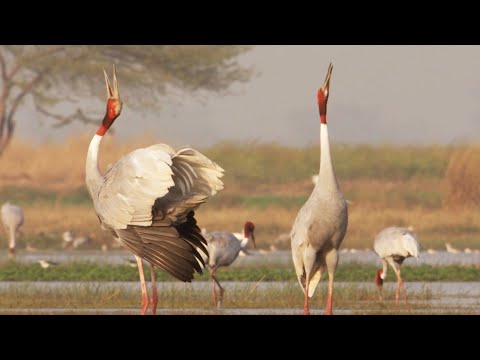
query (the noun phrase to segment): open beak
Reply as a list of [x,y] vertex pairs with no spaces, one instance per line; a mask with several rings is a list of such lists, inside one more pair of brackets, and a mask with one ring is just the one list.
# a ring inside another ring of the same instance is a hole
[[114,64],[113,67],[113,88],[111,85],[107,74],[104,68],[104,73],[106,85],[107,93],[107,99],[119,99],[119,95],[118,86],[116,75],[116,69]]
[[250,238],[251,238],[255,249],[256,249],[255,236],[255,235],[253,231],[251,231],[250,234]]
[[325,80],[323,85],[322,88],[321,88],[325,95],[326,96],[328,96],[329,88],[330,81],[333,68],[333,67],[332,63],[330,63]]

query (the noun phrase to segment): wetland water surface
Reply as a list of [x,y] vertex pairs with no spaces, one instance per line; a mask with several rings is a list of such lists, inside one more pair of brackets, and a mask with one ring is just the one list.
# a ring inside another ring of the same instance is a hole
[[[335,311],[337,315],[358,314],[480,314],[480,282],[408,282],[406,286],[409,297],[409,304],[402,302],[396,307],[393,299],[394,283],[385,283],[385,302],[380,302],[375,296],[368,296],[353,302],[339,300]],[[292,306],[280,307],[270,307],[265,303],[261,303],[254,307],[250,306],[243,307],[236,301],[226,300],[223,308],[204,307],[162,308],[162,293],[191,293],[208,298],[210,291],[210,282],[181,283],[173,282],[158,283],[160,299],[158,314],[235,315],[302,315],[301,300],[298,309]],[[85,290],[96,292],[107,289],[114,294],[123,293],[132,293],[135,298],[140,296],[139,283],[135,282],[0,282],[0,292],[2,296],[11,292],[29,294],[33,296],[48,293],[53,296],[67,292],[81,292]],[[130,306],[112,308],[106,301],[106,307],[64,307],[57,303],[55,307],[42,306],[35,308],[8,307],[0,306],[0,314],[139,314],[138,308]],[[290,296],[293,288],[294,297],[302,298],[298,284],[291,282],[226,282],[222,283],[229,297],[234,297],[235,293],[255,293],[260,296],[271,291],[277,294],[283,292]],[[370,283],[357,283],[340,282],[335,285],[337,293],[353,294],[368,291],[374,294],[374,285]],[[311,304],[313,314],[323,314],[324,301],[314,297]],[[325,294],[326,284],[322,281],[317,291]]]
[[[44,259],[61,263],[80,262],[92,262],[100,264],[124,264],[126,259],[134,259],[133,255],[129,252],[124,250],[116,250],[104,252],[95,250],[61,251],[40,251],[31,253],[19,250],[16,260],[22,262],[32,263]],[[432,265],[469,265],[480,264],[480,253],[449,253],[445,251],[439,251],[432,254],[422,251],[419,258],[410,258],[405,261],[405,265],[412,266],[425,264]],[[231,266],[245,266],[263,264],[261,265],[293,266],[290,251],[286,250],[270,252],[248,250],[251,256],[239,256]],[[356,250],[355,252],[343,253],[340,254],[340,263],[345,263],[380,264],[379,257],[371,250]],[[0,262],[4,262],[8,260],[6,253],[2,252],[0,255]]]

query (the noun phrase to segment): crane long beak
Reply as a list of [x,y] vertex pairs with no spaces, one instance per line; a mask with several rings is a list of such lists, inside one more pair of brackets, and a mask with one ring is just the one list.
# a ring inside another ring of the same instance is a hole
[[323,92],[327,95],[328,94],[330,81],[333,68],[333,66],[331,62],[330,64],[327,73],[324,83],[322,87]]
[[109,80],[108,76],[105,70],[106,69],[103,69],[104,73],[105,80],[107,92],[107,99],[113,97],[113,91],[111,86]]
[[107,99],[119,99],[118,82],[117,83],[116,70],[115,65],[113,65],[113,88],[111,85],[107,74],[104,68],[103,70],[105,79],[107,94]]
[[254,247],[256,250],[255,235],[253,231],[251,233],[250,231],[250,236],[252,240]]
[[113,66],[113,94],[116,99],[119,99],[118,83],[117,81],[116,72],[116,68],[114,63]]

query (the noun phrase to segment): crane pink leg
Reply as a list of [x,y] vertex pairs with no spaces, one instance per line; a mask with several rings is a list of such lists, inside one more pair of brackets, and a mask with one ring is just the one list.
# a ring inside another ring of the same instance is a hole
[[152,314],[155,315],[158,302],[158,292],[156,284],[155,275],[154,266],[150,264],[151,281],[152,291],[151,304],[152,302]]
[[333,288],[334,276],[336,268],[338,261],[338,253],[336,249],[333,249],[327,253],[325,258],[328,272],[329,279],[328,284],[327,299],[326,310],[325,315],[334,315],[332,310],[333,306],[332,302],[333,294]]
[[[211,279],[212,277],[213,298],[214,304],[216,307],[220,307],[223,301],[224,290],[217,279],[215,275],[216,271],[217,271],[217,267],[215,267],[211,269],[210,273]],[[219,288],[219,296],[218,300],[217,300],[215,288],[215,283]]]
[[405,288],[404,284],[403,279],[400,278],[400,283],[401,289],[403,293],[405,300],[405,301],[408,305],[408,302]]
[[382,287],[378,287],[377,289],[378,289],[379,299],[382,303],[383,300],[383,296],[382,291],[383,293]]
[[214,272],[215,274],[216,268],[214,267],[210,269],[210,275],[212,282],[212,295],[213,301],[215,308],[217,305],[217,301],[216,286],[216,282],[214,276]]
[[309,288],[309,280],[307,277],[305,290],[304,305],[304,315],[310,315],[309,304],[308,294]]
[[327,298],[326,310],[325,314],[328,315],[333,315],[332,306],[333,288],[333,277],[329,277],[328,289]]
[[399,296],[400,292],[400,288],[404,285],[402,285],[402,281],[401,276],[400,269],[396,267],[394,263],[391,263],[391,265],[397,277],[397,284],[395,292],[395,303],[397,307],[398,305]]
[[143,266],[143,263],[141,258],[135,255],[138,267],[141,285],[142,296],[141,305],[141,314],[144,315],[146,314],[149,304],[147,289],[145,281]]
[[399,296],[400,288],[400,281],[398,278],[397,283],[397,284],[395,292],[395,303],[397,307],[398,305]]
[[216,291],[215,286],[216,288],[215,281],[212,277],[212,295],[213,301],[215,308],[217,305],[217,300]]

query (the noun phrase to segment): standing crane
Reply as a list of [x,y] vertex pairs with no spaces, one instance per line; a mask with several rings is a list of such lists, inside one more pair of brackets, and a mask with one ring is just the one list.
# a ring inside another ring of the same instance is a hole
[[304,315],[310,315],[308,298],[313,296],[315,290],[326,268],[329,277],[326,310],[326,314],[332,315],[332,296],[334,275],[338,260],[338,250],[345,235],[348,223],[348,215],[347,204],[337,182],[331,157],[326,118],[330,79],[333,67],[331,63],[323,86],[319,89],[317,94],[320,117],[321,156],[320,161],[319,177],[309,198],[299,211],[290,234],[293,260],[298,280],[304,293]]
[[[205,264],[201,255],[197,249],[207,255],[206,242],[197,225],[194,211],[211,196],[224,188],[220,179],[223,175],[223,169],[198,151],[188,147],[175,151],[167,144],[158,144],[135,150],[122,157],[103,175],[99,170],[98,161],[99,147],[105,134],[122,111],[122,102],[119,95],[115,68],[113,66],[113,87],[104,71],[107,93],[107,102],[106,113],[101,125],[91,141],[88,150],[86,164],[86,182],[100,223],[116,237],[134,254],[138,267],[142,293],[141,313],[145,315],[151,302],[151,313],[156,314],[158,298],[154,268],[156,267],[185,282],[191,282],[195,271],[201,274]],[[150,266],[152,296],[149,300],[145,281],[142,260],[146,260]]]
[[1,211],[2,219],[4,226],[9,238],[9,248],[8,253],[11,258],[15,256],[16,242],[16,237],[20,227],[24,224],[24,213],[22,208],[18,206],[10,204],[11,203],[7,202],[2,205]]
[[375,278],[375,282],[378,286],[380,299],[382,302],[382,294],[383,282],[386,277],[389,263],[397,276],[397,285],[395,295],[395,301],[398,306],[398,302],[400,289],[401,289],[407,302],[406,292],[403,281],[401,277],[400,268],[404,260],[409,257],[414,257],[418,258],[420,251],[420,246],[417,240],[416,235],[412,230],[402,227],[388,227],[380,232],[375,238],[374,243],[374,250],[382,261],[382,269],[378,270]]
[[[255,231],[255,226],[252,222],[248,221],[244,224],[243,239],[239,240],[234,234],[226,231],[215,231],[207,233],[205,237],[207,241],[209,257],[208,262],[210,270],[210,276],[212,280],[212,293],[214,305],[220,307],[223,300],[224,289],[220,284],[215,275],[219,267],[228,266],[233,263],[238,256],[240,251],[245,247],[250,239],[256,249],[254,229]],[[219,287],[219,297],[217,302],[216,285]]]

